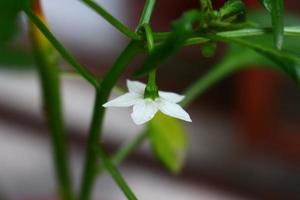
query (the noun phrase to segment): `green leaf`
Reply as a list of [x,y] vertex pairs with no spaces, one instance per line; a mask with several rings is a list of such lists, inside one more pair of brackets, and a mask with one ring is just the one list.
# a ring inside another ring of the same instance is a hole
[[283,0],[273,0],[271,5],[272,5],[271,15],[272,17],[272,24],[274,31],[274,35],[276,47],[279,49],[281,49],[283,44],[284,36],[284,5]]
[[14,1],[0,1],[0,43],[7,41],[13,38],[17,30],[17,23],[16,25],[18,13],[20,9],[19,5]]
[[18,47],[12,47],[5,45],[1,46],[0,47],[0,63],[1,67],[14,67],[14,69],[18,68],[21,69],[30,67],[34,65],[34,61],[32,53],[28,51],[22,49]]
[[211,0],[200,0],[201,10],[207,12],[212,12],[213,10],[213,8]]
[[246,17],[246,9],[244,3],[240,0],[228,0],[230,1],[226,1],[224,5],[219,10],[220,17],[222,18],[222,21],[230,22],[239,21],[237,22],[245,21]]
[[136,76],[140,76],[144,75],[157,68],[159,64],[163,62],[173,54],[177,52],[185,43],[186,40],[190,37],[193,32],[193,23],[200,18],[200,13],[197,11],[193,10],[186,13],[178,20],[173,23],[173,30],[164,43],[156,47],[146,59],[143,66],[138,70],[135,73]]
[[273,0],[259,0],[260,3],[264,6],[267,11],[271,13],[271,6],[272,8],[271,3]]
[[260,1],[271,15],[272,21],[272,25],[274,32],[274,36],[275,44],[278,49],[281,49],[283,44],[284,36],[284,1],[282,0],[260,0]]
[[247,40],[247,39],[230,38],[220,37],[216,37],[216,39],[222,41],[226,42],[233,43],[249,48],[256,51],[270,60],[284,71],[293,79],[299,84],[300,84],[300,57],[296,54],[285,51],[280,51],[276,49],[268,47],[259,43]]
[[187,138],[186,133],[182,124],[178,119],[172,118],[160,113],[158,113],[149,123],[147,129],[149,136],[150,141],[153,151],[158,159],[173,173],[178,173],[181,169],[183,164],[187,146]]
[[23,6],[27,5],[26,6],[30,5],[31,1],[32,0],[0,0],[0,45],[1,45],[5,42],[12,40],[16,34],[18,30],[17,25],[18,16],[23,7]]

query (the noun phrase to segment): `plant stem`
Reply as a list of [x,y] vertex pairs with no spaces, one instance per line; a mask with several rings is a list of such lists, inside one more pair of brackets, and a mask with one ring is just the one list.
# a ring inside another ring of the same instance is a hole
[[112,161],[117,164],[124,160],[127,156],[139,147],[144,141],[144,139],[146,139],[148,135],[148,133],[147,131],[143,131],[143,132],[139,134],[135,137],[129,142],[121,147],[120,150],[118,150],[114,156],[113,155]]
[[[139,134],[127,143],[122,146],[113,156],[112,158],[112,162],[117,165],[123,161],[128,155],[138,149],[143,142],[144,142],[147,137],[147,131],[143,131],[143,132]],[[103,165],[100,165],[97,170],[97,175],[100,175],[103,171],[104,170]]]
[[184,91],[185,96],[184,100],[180,103],[183,107],[185,107],[191,103],[194,99],[200,95],[210,87],[230,74],[235,70],[236,70],[236,66],[231,64],[231,60],[227,62],[221,63],[217,65],[205,75],[200,77],[197,81],[187,88],[185,92]]
[[[55,53],[55,49],[51,45],[38,30],[32,23],[30,28],[34,54],[35,54],[41,85],[42,92],[44,113],[46,117],[47,121],[51,134],[51,140],[53,149],[54,161],[56,172],[57,180],[59,187],[59,194],[62,199],[67,200],[72,200],[73,196],[71,186],[71,178],[69,172],[69,167],[67,151],[67,145],[64,128],[63,121],[61,101],[60,83],[59,76],[59,69],[58,65],[57,60],[53,58],[53,54]],[[40,6],[39,1],[35,1],[34,6],[35,10],[42,18],[42,12]]]
[[127,198],[129,200],[137,200],[137,198],[134,194],[117,168],[114,164],[108,157],[104,151],[100,146],[97,148],[98,152],[98,154],[102,162],[105,167],[110,173],[113,178],[119,187],[123,192]]
[[96,91],[96,95],[92,120],[87,142],[85,163],[80,194],[80,200],[86,200],[90,199],[90,195],[95,177],[96,169],[96,155],[95,148],[101,140],[101,131],[104,115],[105,110],[102,106],[108,99],[110,93],[121,74],[125,69],[126,67],[134,58],[140,51],[140,47],[138,41],[132,41],[124,50],[118,58],[112,67],[107,73],[102,81],[100,87]]
[[[273,33],[272,28],[268,27],[264,28],[252,28],[239,30],[227,31],[220,32],[216,33],[217,36],[228,37],[246,37],[263,35]],[[289,36],[300,36],[300,27],[298,26],[290,26],[284,28],[284,35]],[[207,38],[203,37],[193,37],[188,39],[185,45],[192,45],[206,42],[210,41]],[[159,33],[154,33],[154,36],[155,42],[160,42],[166,39],[170,34],[169,32],[157,32]]]
[[101,16],[109,23],[113,26],[118,30],[128,37],[134,40],[138,40],[141,38],[136,33],[132,31],[118,20],[114,17],[112,15],[99,5],[93,1],[91,0],[82,0],[82,2],[86,4],[89,7],[96,12]]
[[93,86],[98,87],[98,82],[90,72],[89,72],[75,59],[63,46],[48,29],[46,25],[40,20],[38,16],[37,16],[28,8],[24,8],[24,10],[26,14],[29,18],[44,35],[49,41],[53,46],[69,64],[74,67],[75,70],[80,74],[89,82],[93,85]]
[[146,2],[140,19],[138,28],[143,25],[145,24],[149,24],[150,22],[150,21],[153,11],[156,1],[157,0],[146,0]]

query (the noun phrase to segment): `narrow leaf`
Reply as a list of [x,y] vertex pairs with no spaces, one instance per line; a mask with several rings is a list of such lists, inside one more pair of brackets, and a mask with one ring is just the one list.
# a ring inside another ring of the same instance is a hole
[[261,3],[271,15],[272,21],[272,25],[274,33],[274,39],[276,47],[280,50],[281,49],[282,49],[284,37],[284,1],[282,0],[260,0]]
[[230,1],[226,1],[224,5],[220,8],[219,12],[222,19],[228,22],[232,22],[238,20],[236,21],[242,22],[240,21],[245,21],[246,17],[245,12],[246,14],[246,9],[244,4],[243,1],[239,0],[228,0]]
[[186,151],[187,146],[187,142],[186,133],[183,126],[180,121],[174,118],[169,117],[160,113],[155,116],[155,118],[149,122],[147,129],[149,135],[150,141],[153,151],[159,160],[173,173],[177,173],[181,170],[183,163]]
[[278,66],[284,71],[293,79],[299,84],[300,84],[300,58],[298,55],[291,53],[267,47],[258,43],[254,43],[246,40],[247,39],[230,38],[220,37],[216,37],[214,38],[225,42],[235,43],[254,50],[259,53],[263,55],[269,59]]
[[283,0],[273,0],[272,3],[272,8],[271,12],[272,20],[272,24],[274,31],[274,35],[276,47],[279,49],[281,49],[283,44],[284,35],[284,9]]

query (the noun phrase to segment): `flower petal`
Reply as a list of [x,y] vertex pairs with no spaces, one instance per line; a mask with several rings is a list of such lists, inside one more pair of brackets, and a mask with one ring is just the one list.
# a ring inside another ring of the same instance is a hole
[[167,115],[180,119],[185,121],[192,122],[192,121],[189,115],[182,107],[177,104],[170,102],[167,101],[163,99],[160,99],[156,101],[159,109],[161,112]]
[[135,81],[127,80],[127,85],[129,92],[135,93],[143,95],[144,93],[144,89],[145,91],[146,86],[145,84],[138,81]]
[[159,96],[164,99],[168,101],[173,103],[177,103],[181,101],[185,98],[185,96],[177,94],[178,93],[167,92],[159,91]]
[[140,95],[133,93],[127,93],[125,94],[120,96],[104,104],[103,103],[103,107],[128,107],[140,102],[141,100],[142,102],[142,97]]
[[135,105],[134,105],[132,114],[131,115],[132,118],[135,124],[136,123],[138,125],[142,124],[152,119],[158,110],[158,109],[155,102],[151,100],[145,100],[140,103]]

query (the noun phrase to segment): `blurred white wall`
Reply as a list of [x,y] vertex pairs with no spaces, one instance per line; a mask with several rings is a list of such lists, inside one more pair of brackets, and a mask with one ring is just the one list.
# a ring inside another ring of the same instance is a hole
[[[42,0],[42,5],[46,16],[49,22],[51,29],[59,39],[63,41],[66,46],[71,48],[75,53],[80,52],[101,52],[112,53],[118,49],[118,46],[123,46],[125,37],[96,13],[78,0]],[[130,20],[130,7],[128,5],[126,0],[94,0],[97,2],[123,23],[127,25]],[[120,43],[120,45],[116,44]]]

